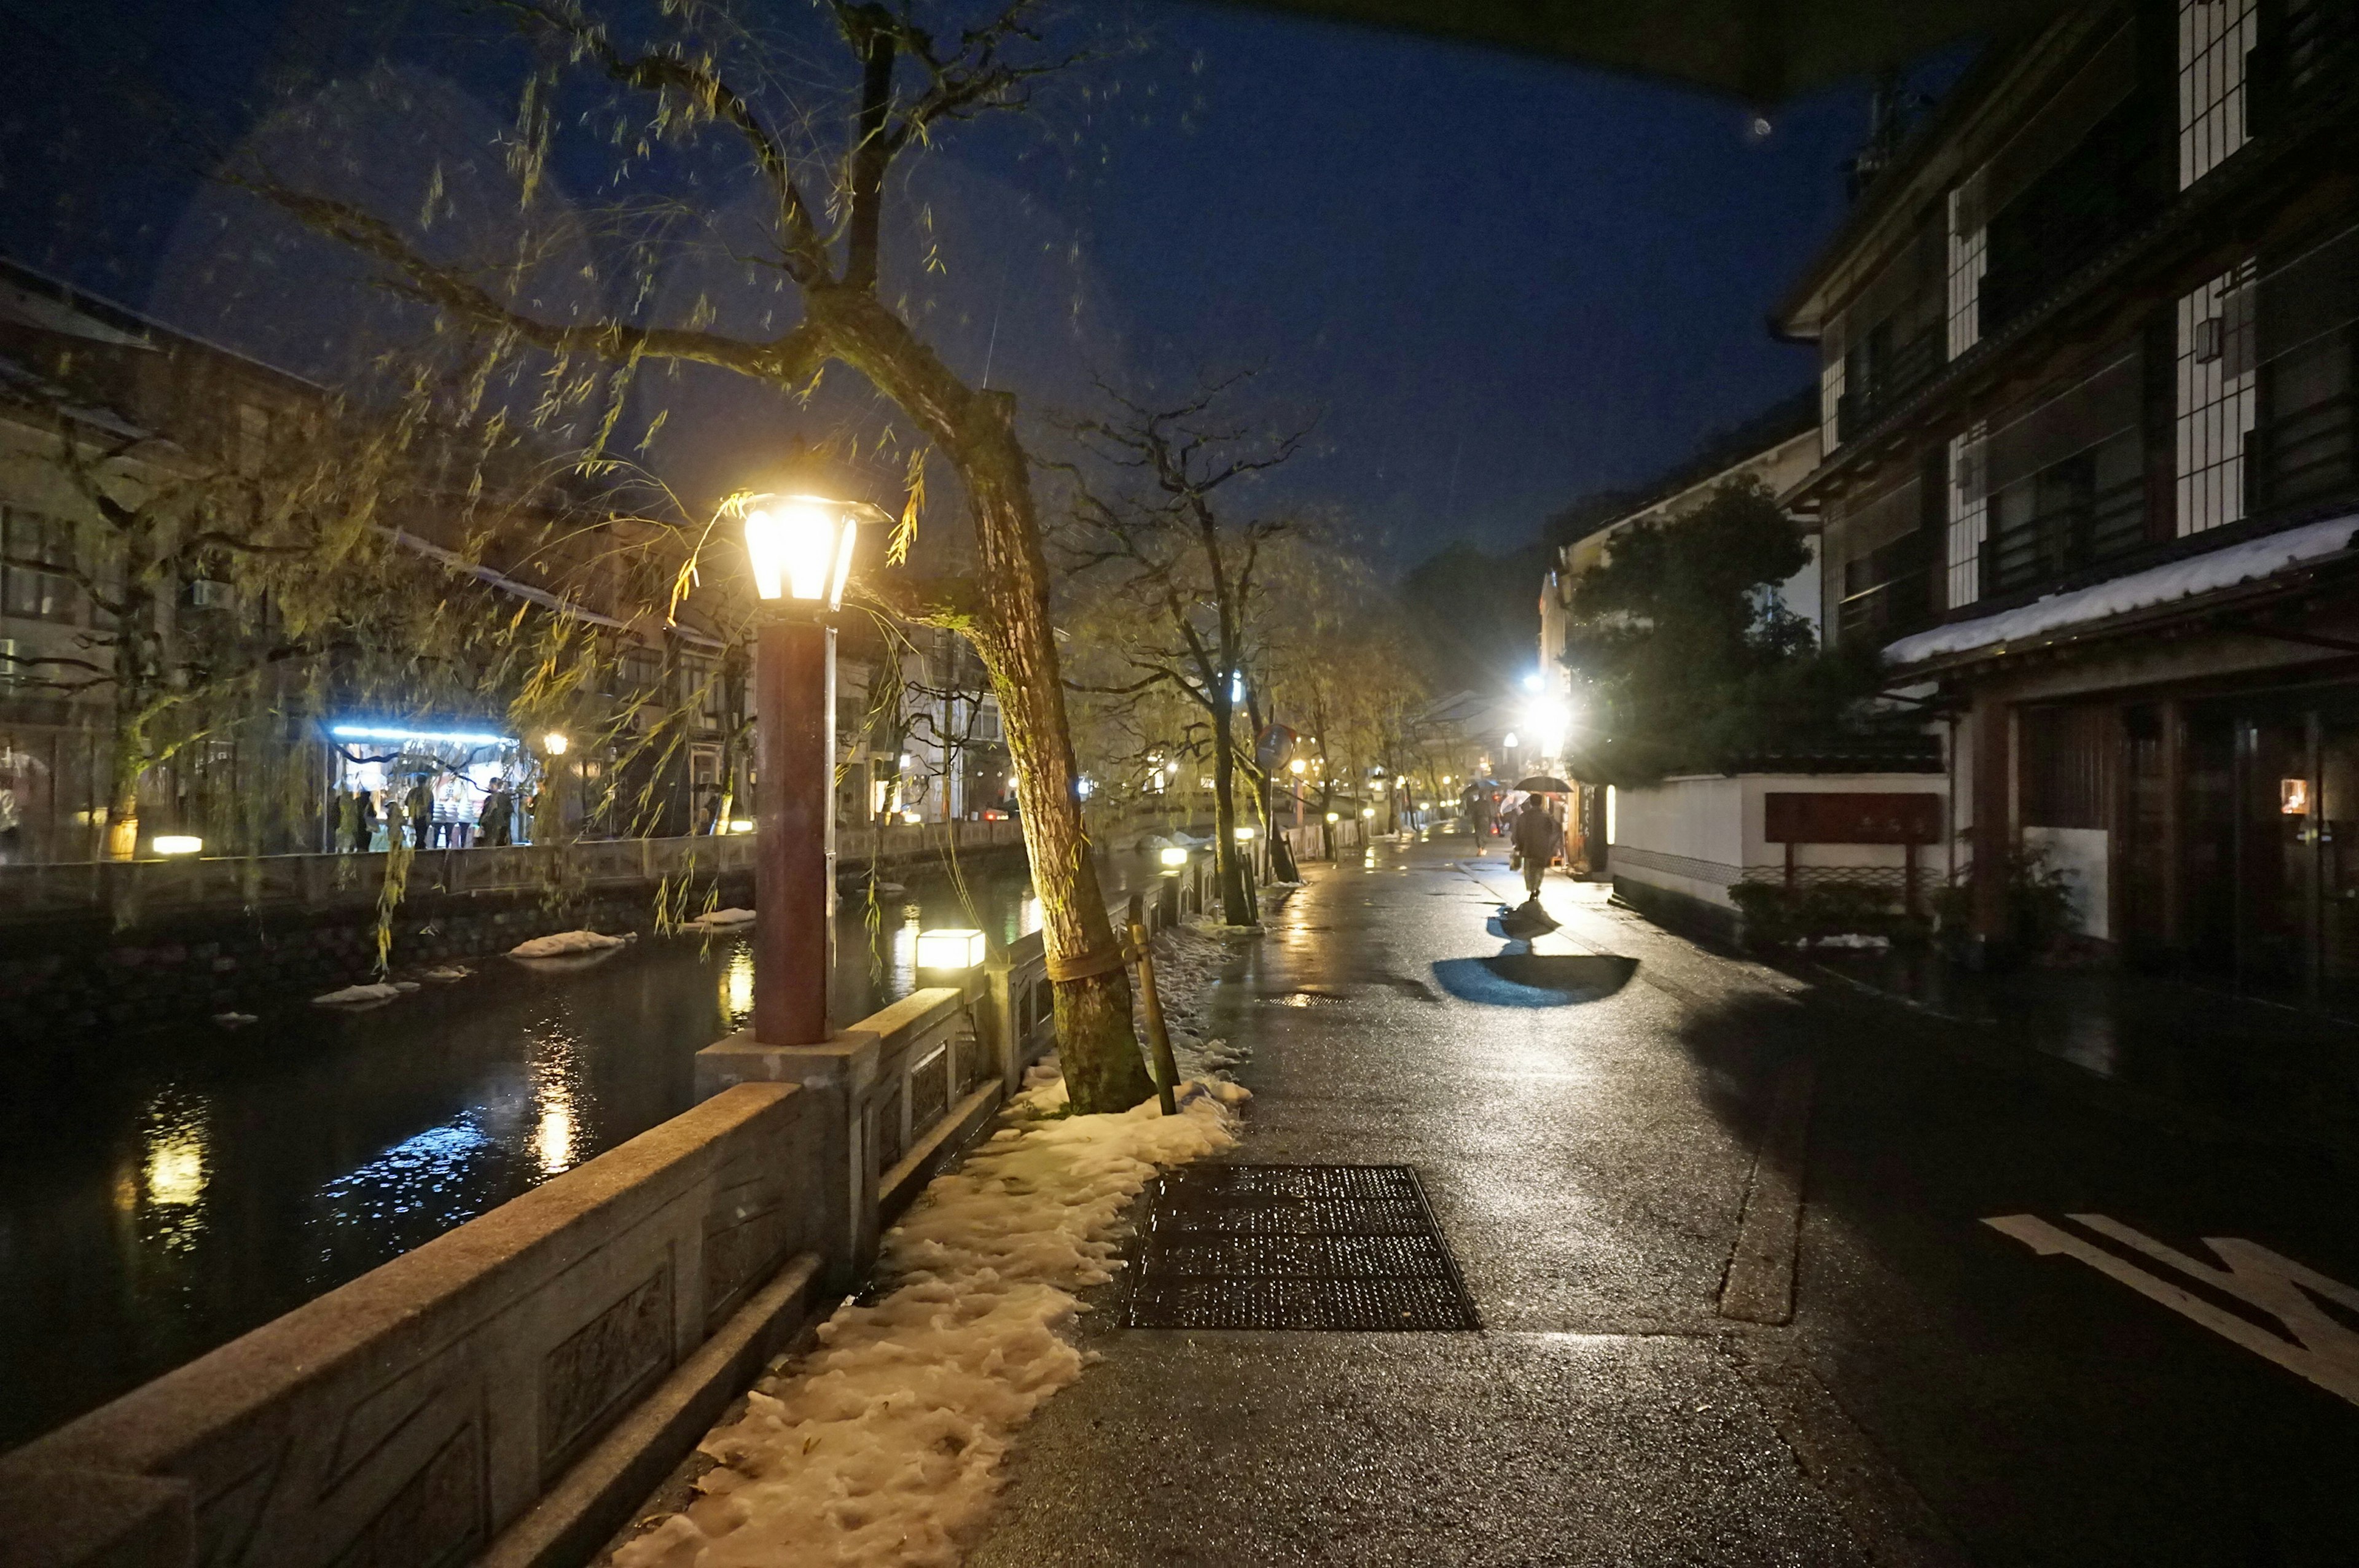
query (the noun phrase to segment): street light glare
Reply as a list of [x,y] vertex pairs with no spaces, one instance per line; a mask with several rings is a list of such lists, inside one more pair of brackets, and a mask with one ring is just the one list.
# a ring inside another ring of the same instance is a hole
[[567,753],[571,743],[568,737],[561,732],[550,731],[542,738],[543,750],[550,756],[561,756]]
[[750,498],[744,503],[745,539],[756,592],[765,600],[785,599],[839,609],[857,534],[858,517],[851,508],[818,497],[762,495]]

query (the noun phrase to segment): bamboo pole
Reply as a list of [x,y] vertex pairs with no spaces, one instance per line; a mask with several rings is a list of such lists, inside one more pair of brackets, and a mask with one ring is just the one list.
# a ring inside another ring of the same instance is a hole
[[1142,894],[1135,891],[1129,894],[1127,911],[1128,933],[1137,968],[1137,983],[1144,1006],[1161,1114],[1169,1116],[1177,1114],[1176,1094],[1177,1068],[1154,977],[1152,955],[1146,928]]

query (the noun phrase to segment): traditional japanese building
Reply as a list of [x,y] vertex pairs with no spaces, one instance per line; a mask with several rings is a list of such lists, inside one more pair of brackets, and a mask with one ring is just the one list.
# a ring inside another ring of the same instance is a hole
[[2011,938],[2009,886],[2040,860],[2070,872],[2080,931],[2130,961],[2211,976],[2254,992],[2342,1009],[2359,1007],[2359,11],[2338,0],[2154,0],[2069,7],[2034,37],[1987,55],[1865,189],[1849,222],[1774,314],[1778,331],[1821,346],[1821,460],[1786,496],[1821,519],[1828,637],[1879,646],[1898,697],[1918,703],[1948,741],[1952,827],[1970,844],[1974,936],[1986,946]]

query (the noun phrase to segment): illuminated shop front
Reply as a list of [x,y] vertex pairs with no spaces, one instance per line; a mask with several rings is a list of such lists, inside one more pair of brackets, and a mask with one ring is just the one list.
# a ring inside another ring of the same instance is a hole
[[[511,795],[510,834],[513,843],[529,842],[531,814],[527,806],[539,787],[540,769],[533,753],[519,738],[455,723],[446,728],[356,719],[331,724],[328,741],[330,786],[338,795],[364,791],[374,807],[369,850],[386,849],[386,804],[400,801],[407,820],[416,791],[422,785],[432,806],[425,848],[465,848],[480,843],[484,804],[503,783]],[[330,847],[334,847],[336,824],[327,829]]]

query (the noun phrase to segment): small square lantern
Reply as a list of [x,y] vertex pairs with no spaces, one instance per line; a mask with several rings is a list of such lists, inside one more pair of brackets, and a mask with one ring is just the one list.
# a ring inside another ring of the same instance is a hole
[[918,936],[917,967],[922,970],[964,970],[979,966],[984,961],[986,947],[984,935],[980,930],[965,928],[947,928],[922,932]]
[[864,508],[810,495],[759,494],[746,498],[742,504],[745,543],[756,593],[765,600],[785,600],[833,611],[840,608]]
[[1185,867],[1190,860],[1190,851],[1182,846],[1168,846],[1159,850],[1159,860],[1163,867],[1175,870]]
[[201,853],[203,840],[199,837],[181,835],[158,835],[154,838],[152,844],[154,853],[162,857],[192,856]]

